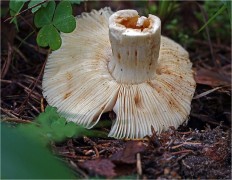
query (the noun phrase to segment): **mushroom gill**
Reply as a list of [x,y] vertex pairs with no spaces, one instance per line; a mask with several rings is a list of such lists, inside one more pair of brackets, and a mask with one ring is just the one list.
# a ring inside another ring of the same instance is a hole
[[72,33],[66,34],[61,34],[63,44],[59,50],[52,52],[48,59],[45,69],[43,80],[43,95],[51,106],[57,107],[59,113],[69,121],[75,122],[89,128],[93,127],[99,120],[102,113],[113,110],[116,114],[116,118],[113,123],[109,136],[117,138],[141,138],[152,133],[152,127],[159,133],[166,130],[171,126],[177,127],[188,119],[191,107],[190,107],[196,84],[193,78],[192,64],[190,62],[188,53],[179,45],[167,37],[161,36],[160,32],[161,26],[160,19],[153,15],[149,15],[149,18],[139,16],[136,10],[120,10],[113,14],[109,8],[105,8],[98,11],[94,10],[89,13],[84,13],[76,18],[78,26]]

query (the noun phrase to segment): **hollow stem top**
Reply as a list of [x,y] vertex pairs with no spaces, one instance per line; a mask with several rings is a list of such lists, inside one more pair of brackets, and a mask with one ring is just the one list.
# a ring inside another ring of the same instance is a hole
[[161,33],[161,23],[159,18],[153,15],[149,15],[147,19],[145,16],[139,17],[138,12],[134,10],[122,10],[115,13],[110,17],[109,22],[109,35],[112,51],[113,56],[108,65],[109,70],[112,75],[118,82],[128,84],[136,84],[141,83],[150,79],[154,78],[155,74],[155,70],[157,65],[157,61],[159,56],[160,43]]

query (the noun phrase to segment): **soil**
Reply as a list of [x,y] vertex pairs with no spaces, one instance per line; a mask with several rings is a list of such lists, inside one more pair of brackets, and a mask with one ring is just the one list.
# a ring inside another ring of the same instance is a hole
[[[69,139],[61,143],[56,143],[52,145],[52,149],[55,155],[66,161],[68,166],[75,170],[78,178],[98,177],[115,178],[122,177],[126,178],[154,179],[231,179],[231,61],[231,53],[230,40],[226,39],[211,38],[205,40],[195,35],[194,40],[186,47],[190,55],[190,58],[193,63],[197,85],[188,122],[176,130],[171,126],[169,130],[158,135],[154,133],[151,137],[146,137],[141,140],[118,140],[110,138],[92,138],[84,137],[73,139]],[[1,19],[2,26],[1,33],[1,117],[2,121],[14,123],[30,123],[43,111],[47,104],[45,99],[43,98],[41,85],[43,72],[50,50],[38,47],[36,43],[36,37],[37,31],[33,24],[33,15],[27,11],[25,14],[20,15],[19,22],[20,31],[16,30],[14,25],[8,22],[4,22],[7,17]],[[103,1],[98,3],[90,2],[82,3],[74,7],[74,14],[80,14],[81,12],[88,11],[93,8],[97,9],[110,5],[113,10],[137,7],[135,2],[111,2]],[[186,15],[186,7],[191,11],[197,7],[190,4],[190,6],[183,6],[185,9],[178,10],[178,15],[190,20],[188,26],[193,30],[200,24],[192,13]],[[103,115],[102,119],[110,119],[112,112]],[[169,31],[164,29],[162,34],[171,35]],[[3,2],[3,7],[7,7],[7,2]],[[168,23],[168,18],[163,21]],[[36,32],[28,36],[34,30]]]

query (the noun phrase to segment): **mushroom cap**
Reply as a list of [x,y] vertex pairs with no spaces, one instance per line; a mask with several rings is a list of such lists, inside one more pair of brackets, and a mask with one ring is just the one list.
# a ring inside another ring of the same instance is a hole
[[76,18],[77,24],[77,28],[71,33],[65,34],[61,32],[62,44],[61,48],[53,52],[49,55],[45,70],[42,84],[44,97],[51,106],[57,107],[58,112],[69,121],[75,122],[88,128],[92,128],[99,120],[103,113],[113,110],[116,114],[116,118],[113,122],[109,136],[117,138],[141,138],[152,133],[152,127],[159,133],[166,130],[171,126],[177,127],[187,120],[191,107],[191,102],[195,89],[196,84],[193,77],[192,64],[189,59],[187,51],[174,41],[166,37],[161,36],[160,48],[157,68],[153,79],[137,84],[133,84],[119,83],[113,78],[108,69],[108,64],[112,56],[112,52],[109,37],[109,18],[112,12],[109,8],[105,8],[98,11],[94,10],[89,13],[84,13]]

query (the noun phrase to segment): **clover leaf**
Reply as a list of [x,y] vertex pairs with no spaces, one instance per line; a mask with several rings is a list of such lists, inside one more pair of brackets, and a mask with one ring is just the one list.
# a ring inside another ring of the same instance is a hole
[[84,136],[95,137],[106,137],[107,135],[106,133],[101,131],[95,130],[89,130],[73,122],[67,122],[65,118],[59,116],[55,107],[47,106],[45,110],[45,112],[41,113],[35,120],[33,123],[29,124],[24,124],[19,126],[19,129],[32,137],[31,138],[41,142],[41,143],[46,144],[50,142],[51,141],[60,142],[66,139],[67,138],[71,138]]
[[61,40],[62,42],[60,35],[55,27],[51,24],[50,25],[46,25],[41,28],[37,36],[37,41],[38,45],[40,45],[42,47],[50,46],[52,50],[54,50],[59,49],[61,45]]
[[72,32],[75,28],[76,26],[76,22],[74,16],[72,14],[72,8],[70,2],[66,1],[63,1],[59,3],[56,9],[54,16],[53,23],[57,29],[59,29],[61,32],[68,33]]
[[11,21],[12,23],[13,21],[16,26],[16,27],[18,31],[18,25],[17,21],[16,16],[20,11],[23,7],[26,1],[25,0],[23,1],[24,0],[20,1],[12,0],[9,2],[10,15],[13,16],[14,16]]
[[[31,9],[31,12],[34,13],[39,10],[42,6],[46,7],[48,3],[49,2],[47,2],[44,0],[34,0],[36,1],[32,0],[28,3],[28,8],[35,7]],[[40,3],[45,2],[42,4]]]
[[56,50],[60,48],[62,41],[60,36],[59,31],[66,33],[69,33],[73,31],[76,27],[76,21],[73,15],[72,14],[72,7],[70,2],[68,1],[62,1],[56,6],[55,2],[54,1],[50,1],[47,5],[46,7],[42,7],[37,11],[35,15],[34,22],[36,27],[41,28],[37,36],[37,43],[42,47],[44,47],[49,46],[52,50]]
[[34,23],[36,27],[40,28],[46,25],[47,25],[51,24],[53,15],[55,10],[55,3],[54,1],[50,1],[46,7],[41,7],[37,12],[35,15],[34,19]]

